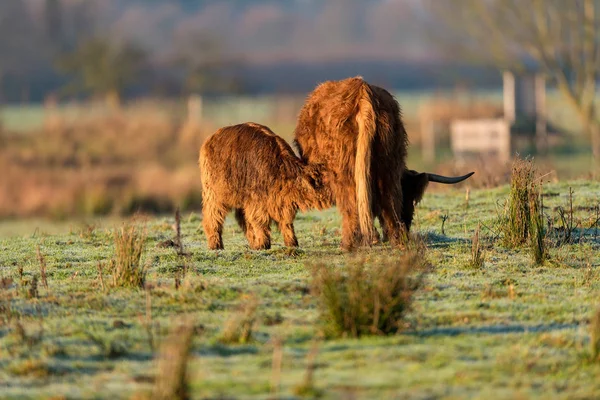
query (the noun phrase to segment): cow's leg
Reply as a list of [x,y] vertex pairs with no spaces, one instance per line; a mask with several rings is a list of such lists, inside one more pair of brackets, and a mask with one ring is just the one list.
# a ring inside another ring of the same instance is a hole
[[380,220],[384,234],[390,242],[392,246],[396,246],[402,243],[407,231],[401,219],[403,207],[403,203],[402,188],[400,184],[400,177],[396,180],[393,176],[379,187],[388,188],[380,191],[381,215]]
[[253,211],[245,210],[247,211],[245,215],[249,230],[252,230],[252,241],[250,241],[250,237],[248,236],[250,243],[250,247],[255,250],[261,250],[270,249],[271,245],[270,236],[270,219],[269,215],[261,210],[251,210]]
[[385,226],[384,220],[382,216],[381,212],[380,212],[377,217],[380,223],[382,230],[382,231],[381,241],[384,243],[389,241],[389,237],[386,225]]
[[239,208],[235,210],[235,217],[238,224],[244,233],[250,246],[253,244],[255,240],[254,231],[251,226],[247,223],[244,209]]
[[211,201],[205,201],[203,208],[203,225],[207,239],[209,248],[213,250],[224,249],[222,238],[223,225],[228,211],[228,208],[223,204]]
[[336,197],[336,203],[342,216],[342,233],[341,248],[347,251],[357,246],[361,238],[355,199],[351,193]]

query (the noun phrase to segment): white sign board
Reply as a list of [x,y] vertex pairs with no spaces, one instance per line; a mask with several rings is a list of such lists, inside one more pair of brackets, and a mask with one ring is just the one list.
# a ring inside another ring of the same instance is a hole
[[455,156],[461,158],[467,157],[469,155],[490,156],[495,157],[502,162],[508,162],[510,159],[510,124],[504,119],[474,119],[472,120],[454,120],[451,124],[451,145]]

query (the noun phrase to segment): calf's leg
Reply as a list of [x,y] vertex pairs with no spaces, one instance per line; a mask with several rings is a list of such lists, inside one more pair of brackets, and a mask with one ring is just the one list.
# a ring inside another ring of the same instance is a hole
[[249,233],[247,236],[250,243],[250,247],[255,250],[263,250],[270,249],[271,245],[270,234],[270,218],[267,213],[259,210],[244,210],[246,211],[245,215],[248,226],[248,231],[252,230],[252,241]]
[[293,223],[290,221],[282,221],[278,223],[279,229],[283,237],[284,243],[286,247],[298,247],[298,241],[294,229]]

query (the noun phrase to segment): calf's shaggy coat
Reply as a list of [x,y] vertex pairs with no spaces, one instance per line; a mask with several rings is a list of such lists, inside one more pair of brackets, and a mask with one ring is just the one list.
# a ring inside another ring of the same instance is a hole
[[307,165],[298,158],[288,144],[267,127],[256,123],[246,123],[219,129],[201,147],[199,161],[201,171],[203,202],[203,225],[210,249],[223,249],[222,228],[226,215],[231,209],[235,209],[236,219],[244,232],[252,249],[270,249],[270,221],[277,222],[286,246],[297,246],[298,242],[294,230],[293,223],[297,210],[322,209],[330,207],[333,200],[327,185],[323,184],[319,165],[315,164]]

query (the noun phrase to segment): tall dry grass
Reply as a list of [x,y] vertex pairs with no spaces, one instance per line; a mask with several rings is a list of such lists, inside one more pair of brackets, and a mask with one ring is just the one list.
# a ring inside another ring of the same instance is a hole
[[46,216],[60,218],[76,215],[104,215],[113,213],[127,215],[140,211],[155,212],[173,212],[178,205],[183,210],[198,209],[201,205],[200,175],[197,166],[197,152],[204,138],[212,132],[212,127],[198,126],[196,131],[181,139],[180,122],[153,118],[151,113],[134,118],[109,118],[59,124],[42,131],[16,135],[5,134],[0,151],[0,168],[3,174],[0,184],[0,217]]
[[543,210],[542,189],[541,179],[537,175],[537,171],[532,159],[524,159],[516,158],[513,163],[511,175],[511,184],[509,198],[506,204],[505,213],[500,219],[500,229],[504,246],[513,248],[528,245],[531,250],[532,257],[535,264],[542,265],[548,257],[546,242],[546,229]]
[[114,287],[128,287],[139,288],[144,286],[147,272],[146,266],[142,263],[142,258],[145,248],[146,233],[145,228],[141,228],[134,224],[127,224],[115,230],[113,237],[115,248],[115,253],[114,258],[111,262],[110,267]]
[[252,339],[253,333],[257,317],[257,312],[259,301],[255,295],[247,295],[242,298],[243,302],[236,313],[229,318],[226,322],[220,337],[219,342],[226,344],[248,344]]
[[324,264],[318,264],[312,268],[312,290],[317,298],[321,322],[327,337],[359,337],[365,335],[391,334],[402,330],[405,315],[410,309],[414,293],[421,287],[429,266],[422,251],[408,250],[401,256],[385,258],[372,262],[361,260],[350,263],[343,268],[332,267]]
[[148,397],[152,399],[167,400],[184,400],[190,398],[189,390],[187,365],[190,355],[194,329],[191,324],[185,324],[173,329],[163,344],[157,362],[157,375],[152,393]]
[[503,240],[505,245],[511,247],[517,247],[527,243],[530,234],[532,217],[531,212],[531,206],[532,198],[536,197],[538,189],[535,180],[536,172],[534,164],[531,159],[524,159],[516,158],[512,167],[510,192],[506,210],[506,214],[501,226],[503,235]]
[[469,261],[469,266],[475,269],[479,269],[483,268],[485,260],[485,256],[482,245],[480,239],[480,225],[479,223],[472,239],[471,253],[471,257]]

